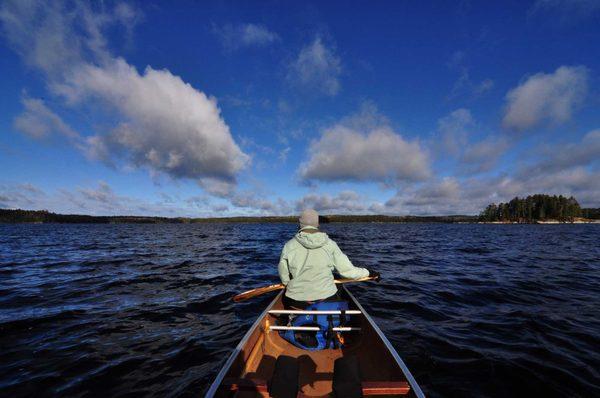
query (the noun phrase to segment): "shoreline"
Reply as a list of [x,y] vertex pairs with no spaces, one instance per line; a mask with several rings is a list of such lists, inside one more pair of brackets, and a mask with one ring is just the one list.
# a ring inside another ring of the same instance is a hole
[[[15,224],[25,223],[30,224],[48,224],[52,223],[67,224],[181,224],[204,223],[297,223],[297,216],[248,216],[201,218],[175,217],[131,216],[100,216],[69,214],[58,214],[45,211],[13,209],[0,209],[0,223]],[[464,215],[424,216],[353,215],[324,215],[320,217],[321,224],[336,223],[434,223],[457,224],[585,224],[600,224],[600,219],[576,218],[572,221],[563,221],[554,219],[536,220],[524,222],[510,221],[480,221],[480,216]]]

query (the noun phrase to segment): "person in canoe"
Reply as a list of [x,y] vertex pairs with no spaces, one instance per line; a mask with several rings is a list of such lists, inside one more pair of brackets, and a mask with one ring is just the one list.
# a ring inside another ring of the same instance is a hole
[[333,271],[337,271],[342,277],[350,279],[358,279],[369,276],[379,280],[381,274],[365,268],[355,267],[334,241],[329,238],[327,234],[319,230],[319,216],[315,210],[310,209],[302,212],[299,219],[300,229],[298,233],[286,243],[282,251],[278,267],[278,271],[282,282],[286,287],[282,302],[287,309],[305,309],[308,305],[321,301],[340,301],[338,290],[334,282]]

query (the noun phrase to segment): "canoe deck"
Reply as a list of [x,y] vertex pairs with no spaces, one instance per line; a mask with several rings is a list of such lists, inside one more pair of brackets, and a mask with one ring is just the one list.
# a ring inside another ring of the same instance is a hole
[[[336,359],[345,356],[353,355],[358,358],[362,375],[364,395],[391,396],[416,396],[397,360],[397,356],[387,341],[383,340],[378,330],[353,297],[346,289],[342,288],[340,292],[343,298],[348,301],[350,309],[363,311],[361,315],[352,315],[348,326],[359,327],[361,331],[350,331],[341,333],[345,343],[343,348],[314,351],[302,350],[283,339],[277,331],[269,331],[269,326],[281,324],[277,317],[284,317],[287,322],[287,315],[272,315],[267,311],[284,309],[281,299],[281,292],[272,302],[244,338],[226,365],[209,391],[207,397],[270,397],[265,386],[273,373],[277,356],[284,355],[298,358],[300,371],[299,380],[300,396],[309,397],[332,397],[333,366]],[[394,394],[384,394],[390,391]]]

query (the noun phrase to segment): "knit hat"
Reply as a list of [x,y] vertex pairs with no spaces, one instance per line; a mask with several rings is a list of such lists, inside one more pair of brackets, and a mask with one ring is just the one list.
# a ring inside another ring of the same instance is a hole
[[299,221],[301,229],[310,228],[310,227],[314,228],[318,228],[319,226],[319,216],[317,212],[313,209],[308,209],[303,211],[299,219]]

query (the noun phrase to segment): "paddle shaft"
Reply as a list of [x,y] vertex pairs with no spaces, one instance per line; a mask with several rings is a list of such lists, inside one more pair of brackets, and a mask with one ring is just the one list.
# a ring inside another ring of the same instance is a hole
[[[259,288],[252,289],[234,296],[233,299],[234,302],[239,302],[244,301],[257,296],[270,292],[284,289],[286,286],[280,283]],[[357,279],[337,279],[333,281],[337,284],[342,284],[354,282],[359,282],[373,280],[376,278],[374,277],[365,277]]]

